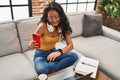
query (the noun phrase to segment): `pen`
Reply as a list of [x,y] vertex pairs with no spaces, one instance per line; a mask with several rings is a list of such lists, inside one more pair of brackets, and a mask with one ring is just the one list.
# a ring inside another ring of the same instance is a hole
[[96,67],[90,64],[84,63],[86,62],[81,62],[81,63],[89,66]]

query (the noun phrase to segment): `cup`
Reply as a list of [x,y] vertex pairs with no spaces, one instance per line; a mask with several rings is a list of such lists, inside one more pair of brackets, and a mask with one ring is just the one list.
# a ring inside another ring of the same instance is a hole
[[39,80],[47,80],[47,76],[48,78],[47,74],[40,74],[38,77]]

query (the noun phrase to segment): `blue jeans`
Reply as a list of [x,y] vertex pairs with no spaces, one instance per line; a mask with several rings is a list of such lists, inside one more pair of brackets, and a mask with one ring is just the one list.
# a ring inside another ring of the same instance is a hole
[[49,54],[56,51],[56,49],[54,48],[48,51],[45,51],[37,49],[36,49],[34,57],[34,67],[38,75],[41,74],[48,74],[52,72],[55,72],[68,67],[74,64],[74,63],[78,58],[77,54],[73,52],[68,52],[58,57],[56,57],[56,59],[52,62],[47,61],[46,59]]

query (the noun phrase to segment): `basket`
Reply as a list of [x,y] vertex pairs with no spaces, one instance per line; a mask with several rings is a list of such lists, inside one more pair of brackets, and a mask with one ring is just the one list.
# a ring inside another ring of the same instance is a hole
[[111,18],[109,21],[108,27],[109,27],[116,30],[120,31],[120,18]]
[[116,30],[119,31],[120,31],[120,18],[109,18],[109,16],[104,12],[106,11],[101,11],[102,15],[102,21],[103,25],[104,25],[111,28]]

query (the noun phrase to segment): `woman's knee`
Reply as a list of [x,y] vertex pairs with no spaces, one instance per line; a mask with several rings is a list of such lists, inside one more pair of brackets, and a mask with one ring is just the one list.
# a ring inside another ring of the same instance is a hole
[[70,56],[76,61],[78,59],[78,55],[74,52],[69,52]]
[[44,58],[38,57],[34,59],[34,67],[37,73],[40,74],[44,74],[42,73],[47,74],[49,73],[49,71],[48,65],[45,61]]
[[37,73],[38,74],[49,74],[49,68],[47,66],[38,64],[35,64],[34,66]]

